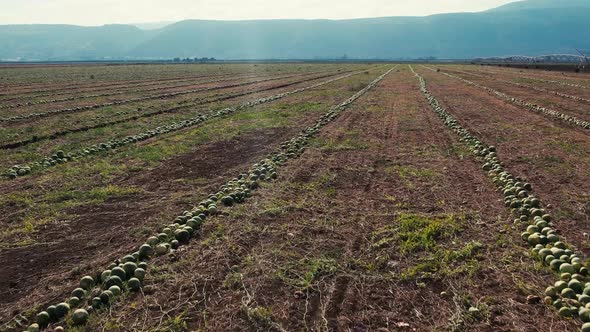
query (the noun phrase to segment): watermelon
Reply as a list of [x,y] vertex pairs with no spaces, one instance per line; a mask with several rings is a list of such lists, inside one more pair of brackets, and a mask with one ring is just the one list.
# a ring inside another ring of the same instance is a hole
[[85,325],[89,318],[89,313],[84,309],[76,309],[72,315],[72,322],[76,325]]
[[137,266],[134,262],[126,262],[122,267],[125,272],[127,277],[128,277],[132,276]]
[[68,304],[70,307],[71,308],[77,307],[81,302],[81,301],[78,297],[72,296],[74,297],[70,297],[69,301],[68,299]]
[[115,285],[120,287],[124,284],[123,283],[122,279],[118,276],[111,276],[104,285],[108,288]]
[[119,267],[116,267],[111,270],[111,276],[116,276],[120,278],[123,281],[127,279],[127,273],[123,268]]
[[114,295],[112,296],[119,296],[121,293],[121,288],[119,286],[115,285],[112,286],[107,289]]
[[131,278],[128,282],[127,284],[130,290],[134,291],[138,291],[141,287],[141,283],[139,279],[135,278]]
[[80,284],[80,288],[87,290],[91,289],[94,285],[94,280],[92,277],[88,276],[85,276],[81,279]]
[[134,277],[138,279],[139,281],[143,281],[143,280],[145,277],[146,271],[142,268],[137,268],[134,273]]
[[81,288],[77,288],[73,291],[72,291],[71,295],[80,298],[78,299],[83,299],[85,296],[86,292]]
[[45,327],[50,323],[51,319],[51,318],[48,312],[44,311],[43,311],[38,314],[37,313],[36,321],[41,327]]
[[69,304],[63,302],[56,305],[55,310],[55,314],[57,318],[59,318],[63,317],[69,312],[70,308]]
[[35,323],[32,324],[28,326],[30,327],[27,328],[27,332],[38,332],[40,331],[40,327],[39,324]]
[[[153,255],[154,251],[151,245],[147,243],[145,244],[143,244],[139,249],[139,257],[142,258],[148,258]],[[157,242],[157,238],[155,238],[156,240],[156,244]]]

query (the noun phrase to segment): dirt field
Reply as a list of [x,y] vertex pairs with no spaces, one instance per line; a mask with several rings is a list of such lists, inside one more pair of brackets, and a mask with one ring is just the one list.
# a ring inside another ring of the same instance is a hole
[[[582,125],[590,119],[590,77],[586,74],[527,71],[495,67],[445,65],[317,64],[193,65],[1,67],[0,114],[1,173],[0,188],[0,331],[21,331],[38,322],[42,330],[107,331],[578,331],[586,318],[588,265],[590,222],[590,129]],[[547,262],[543,249],[558,257]]]

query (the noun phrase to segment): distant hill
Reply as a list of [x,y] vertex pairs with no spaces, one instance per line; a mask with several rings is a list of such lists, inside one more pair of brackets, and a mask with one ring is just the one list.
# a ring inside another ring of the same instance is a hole
[[288,59],[341,58],[383,58],[388,59],[430,57],[445,58],[470,58],[519,54],[536,55],[551,53],[573,53],[575,48],[590,50],[590,0],[530,0],[513,3],[483,12],[446,14],[423,17],[392,17],[350,20],[281,20],[225,21],[186,20],[157,29],[147,30],[128,25],[111,25],[99,27],[84,27],[64,25],[22,25],[0,26],[0,59],[65,60],[115,58],[149,59],[180,57],[214,57],[218,59]]
[[508,11],[521,10],[540,9],[563,8],[590,8],[590,1],[586,0],[560,0],[562,1],[554,0],[529,0],[527,1],[520,1],[514,2],[489,10],[490,11]]
[[131,24],[134,26],[139,28],[143,30],[149,30],[160,29],[177,22],[148,22],[146,23],[139,23]]
[[150,39],[150,34],[136,27],[127,25],[107,25],[99,27],[84,27],[69,25],[5,25],[0,27],[0,59],[10,59],[21,58],[39,60],[80,59],[93,59],[109,57],[118,58],[127,56],[131,45],[138,45]]

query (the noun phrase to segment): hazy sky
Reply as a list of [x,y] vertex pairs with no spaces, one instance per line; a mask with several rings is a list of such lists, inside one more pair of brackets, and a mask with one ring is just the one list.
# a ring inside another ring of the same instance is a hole
[[135,23],[169,21],[175,21],[185,19],[217,19],[222,20],[288,18],[318,18],[339,19],[348,18],[415,15],[419,16],[437,13],[472,11],[480,11],[514,1],[515,0],[0,0],[0,24],[47,23],[60,23],[86,25],[98,25],[114,23]]

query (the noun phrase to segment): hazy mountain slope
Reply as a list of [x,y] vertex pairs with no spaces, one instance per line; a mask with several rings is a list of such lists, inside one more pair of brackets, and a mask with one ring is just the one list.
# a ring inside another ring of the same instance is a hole
[[141,23],[137,23],[131,24],[134,26],[140,29],[145,30],[150,30],[161,29],[171,24],[173,24],[177,22],[165,21],[163,22],[155,22]]
[[486,12],[448,14],[423,17],[393,17],[352,20],[277,20],[255,21],[213,21],[191,20],[179,22],[156,30],[142,30],[132,26],[116,25],[91,28],[61,25],[34,25],[0,26],[0,59],[14,58],[41,59],[124,58],[215,57],[219,59],[280,59],[293,58],[304,59],[341,57],[346,54],[349,58],[411,58],[433,56],[440,58],[466,58],[520,54],[573,53],[575,48],[590,50],[590,1],[531,0],[510,4]]
[[151,34],[129,25],[109,25],[98,27],[84,27],[68,25],[9,25],[0,27],[0,58],[13,58],[22,57],[32,59],[74,59],[108,57],[122,57],[127,55],[129,50],[143,41],[150,38]]
[[590,48],[590,9],[567,9],[535,9],[519,11],[488,12],[472,14],[451,14],[409,18],[385,18],[370,20],[321,21],[243,21],[239,22],[185,21],[167,27],[151,39],[138,46],[131,54],[142,57],[156,54],[160,56],[213,56],[219,58],[295,58],[338,57],[345,54],[354,58],[387,58],[435,56],[441,58],[465,58],[483,56],[522,54],[538,54],[558,52],[572,52],[574,47]]
[[519,1],[511,3],[489,10],[490,11],[511,11],[520,10],[539,9],[562,8],[590,8],[590,0],[529,0],[527,1]]

